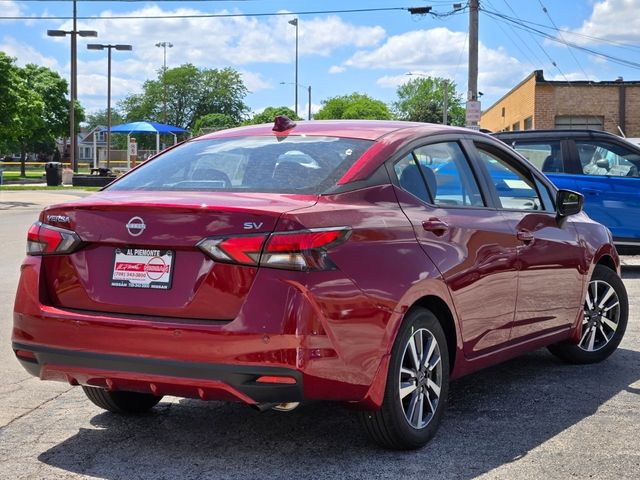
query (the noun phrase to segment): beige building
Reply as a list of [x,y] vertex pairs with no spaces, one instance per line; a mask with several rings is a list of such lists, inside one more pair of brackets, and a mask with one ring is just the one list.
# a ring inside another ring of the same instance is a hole
[[493,131],[566,128],[586,128],[602,130],[619,135],[621,130],[628,137],[640,137],[640,81],[625,81],[621,80],[596,82],[586,81],[545,81],[542,70],[536,70],[517,85],[494,104],[482,113],[480,124],[481,128]]

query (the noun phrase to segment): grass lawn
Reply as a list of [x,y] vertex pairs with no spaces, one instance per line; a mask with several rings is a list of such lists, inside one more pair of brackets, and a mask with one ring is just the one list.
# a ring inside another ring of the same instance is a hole
[[[20,171],[6,171],[6,169],[3,173],[3,178],[7,180],[15,180],[20,178]],[[44,172],[42,171],[26,171],[26,178],[37,179],[44,178],[43,176]]]
[[69,190],[98,191],[102,187],[92,187],[70,186],[57,186],[53,187],[41,186],[33,186],[27,185],[23,186],[19,185],[0,185],[0,191],[32,191],[36,190],[40,191],[57,190]]

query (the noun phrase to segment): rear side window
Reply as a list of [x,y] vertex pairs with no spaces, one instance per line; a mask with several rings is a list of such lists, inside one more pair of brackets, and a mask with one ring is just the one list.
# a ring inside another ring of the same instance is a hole
[[560,142],[556,141],[542,142],[527,142],[526,143],[516,142],[514,148],[532,164],[540,170],[547,173],[563,173],[564,171]]
[[259,136],[196,140],[162,154],[112,185],[109,190],[225,191],[267,192],[280,193],[304,193],[319,194],[333,186],[337,181],[374,142],[366,140],[319,136],[291,136],[283,137]]
[[576,146],[579,153],[581,163],[584,174],[589,175],[621,176],[634,177],[639,177],[640,156],[627,148],[617,145],[604,142],[582,141],[576,141]]

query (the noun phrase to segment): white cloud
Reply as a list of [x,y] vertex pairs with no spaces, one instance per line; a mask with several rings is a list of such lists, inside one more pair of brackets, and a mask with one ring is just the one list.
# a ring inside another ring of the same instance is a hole
[[[465,88],[467,67],[467,35],[463,32],[455,32],[443,27],[433,29],[412,31],[389,37],[384,44],[374,50],[360,50],[345,62],[346,66],[364,69],[392,69],[416,72],[426,75],[454,79],[460,89]],[[501,94],[511,88],[534,69],[532,66],[524,64],[517,59],[508,55],[502,48],[492,50],[480,42],[479,51],[479,88],[487,95]],[[403,74],[383,76],[376,81],[379,86],[393,88],[406,81],[407,77]]]
[[5,52],[8,56],[16,58],[16,63],[21,66],[31,63],[57,70],[60,68],[56,59],[51,57],[47,57],[29,45],[21,42],[14,38],[9,36],[5,36],[0,44],[0,51]]
[[329,68],[328,73],[333,74],[338,74],[343,72],[347,69],[344,67],[336,65],[333,65]]
[[573,31],[576,35],[565,33],[561,34],[565,40],[584,45],[589,44],[599,44],[604,43],[598,38],[626,43],[636,43],[640,41],[640,17],[639,13],[640,5],[639,0],[603,0],[595,3],[590,18],[584,21],[582,25]]
[[386,88],[396,88],[400,85],[405,83],[411,78],[405,74],[401,75],[386,75],[381,77],[376,80],[376,84],[381,87]]
[[244,70],[240,71],[244,84],[251,93],[261,90],[274,88],[274,85],[262,78],[261,74]]

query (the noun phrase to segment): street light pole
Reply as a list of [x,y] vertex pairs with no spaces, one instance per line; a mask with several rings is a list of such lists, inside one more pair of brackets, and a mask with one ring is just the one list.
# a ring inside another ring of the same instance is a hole
[[166,78],[167,62],[167,48],[172,48],[173,44],[165,41],[156,43],[155,46],[159,48],[163,48],[163,74],[162,76],[164,101],[163,116],[163,123],[167,125],[167,89]]
[[288,85],[295,85],[296,89],[296,93],[298,88],[306,88],[308,93],[308,116],[307,120],[311,120],[311,85],[307,86],[308,85],[296,84],[298,85],[291,83],[293,82],[285,82],[283,81],[279,83],[282,85],[290,84]]
[[298,41],[299,37],[298,32],[298,18],[293,19],[287,22],[295,27],[296,31],[295,54],[295,112],[297,116],[298,114],[298,56]]
[[110,168],[110,155],[111,149],[110,136],[112,124],[111,115],[111,67],[112,49],[123,51],[131,51],[133,46],[120,44],[115,45],[109,44],[90,44],[86,46],[90,50],[101,50],[108,49],[108,70],[107,93],[107,120],[108,124],[107,129],[107,168]]
[[70,162],[72,168],[76,173],[78,169],[77,154],[77,142],[75,122],[75,107],[77,100],[77,36],[84,37],[97,37],[97,31],[82,30],[78,31],[76,21],[77,12],[76,5],[76,0],[73,1],[73,28],[71,31],[59,30],[47,30],[47,35],[53,37],[63,37],[70,34],[71,40],[70,82],[70,103],[69,107],[70,137]]

